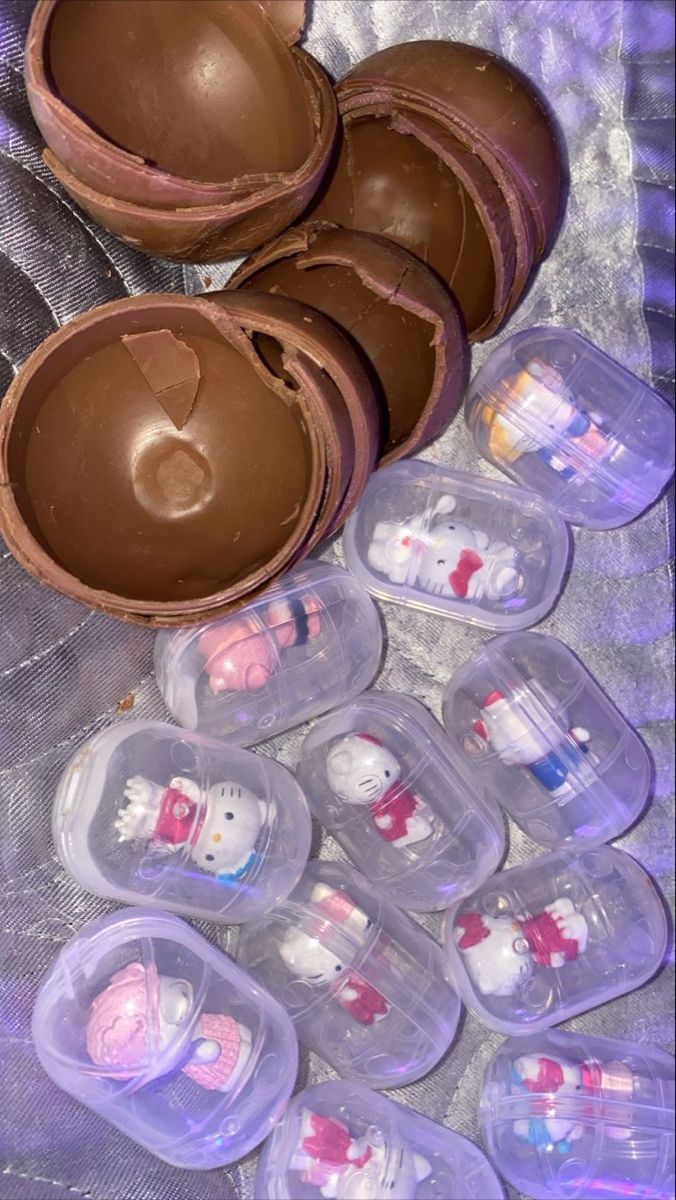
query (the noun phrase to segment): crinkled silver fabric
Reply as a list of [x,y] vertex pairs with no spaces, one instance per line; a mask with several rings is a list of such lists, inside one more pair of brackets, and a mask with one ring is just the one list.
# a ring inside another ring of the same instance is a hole
[[[41,1072],[30,1042],[30,1014],[39,981],[62,944],[87,921],[114,906],[83,893],[56,862],[48,824],[55,780],[77,743],[110,721],[166,715],[152,678],[151,634],[120,625],[42,589],[19,570],[5,550],[0,562],[0,1200],[229,1200],[250,1198],[255,1156],[227,1171],[188,1173],[167,1167],[57,1090]],[[316,0],[305,45],[337,76],[377,48],[416,37],[451,38],[478,43],[505,54],[540,84],[564,127],[570,160],[571,193],[561,236],[506,333],[542,322],[571,324],[668,396],[673,388],[671,325],[673,310],[673,5],[659,0],[405,0]],[[88,307],[120,296],[154,290],[193,291],[219,284],[230,268],[184,269],[151,260],[115,241],[74,208],[40,162],[41,139],[31,119],[22,84],[22,46],[32,7],[30,0],[0,0],[0,395],[30,351],[54,328]],[[618,843],[643,862],[671,904],[673,897],[673,839],[671,518],[667,499],[632,525],[608,534],[575,530],[575,556],[565,592],[542,628],[564,639],[578,653],[645,739],[655,762],[655,793],[644,819]],[[386,606],[387,652],[379,684],[416,695],[438,715],[443,684],[486,636],[453,622]],[[452,1051],[428,1078],[397,1093],[400,1100],[476,1140],[481,1069],[500,1040],[467,1016]],[[668,1046],[672,1037],[673,977],[670,961],[650,984],[571,1023],[575,1028]],[[460,419],[423,456],[482,472]],[[301,730],[262,748],[293,766],[302,735]],[[509,863],[528,860],[538,849],[511,826]],[[230,949],[232,931],[200,925],[205,936]],[[304,1060],[300,1083],[328,1075],[321,1063]],[[320,853],[337,856],[337,847],[325,838]],[[341,559],[339,538],[324,554]],[[475,368],[491,347],[474,351]],[[436,933],[438,920],[424,921]]]

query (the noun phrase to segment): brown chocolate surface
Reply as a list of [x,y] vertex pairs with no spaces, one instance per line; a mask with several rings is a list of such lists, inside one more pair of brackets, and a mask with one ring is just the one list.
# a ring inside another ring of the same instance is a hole
[[457,298],[469,331],[479,327],[493,314],[496,278],[491,244],[473,201],[457,177],[434,152],[411,135],[395,131],[387,118],[362,120],[346,124],[340,153],[329,185],[319,203],[311,209],[313,219],[321,219],[386,236],[417,255],[446,281]]
[[385,48],[357,64],[336,87],[342,114],[371,102],[387,107],[408,106],[451,125],[464,144],[479,154],[487,165],[497,164],[510,175],[531,210],[537,232],[537,253],[540,257],[555,230],[562,199],[561,148],[553,121],[532,82],[507,60],[480,47],[442,40],[419,40]]
[[118,146],[179,177],[224,183],[249,174],[289,172],[299,168],[311,152],[313,124],[308,98],[295,61],[263,7],[248,0],[59,0],[52,17],[48,40],[48,71],[61,98],[93,127]]
[[[294,297],[331,318],[361,351],[381,404],[383,431],[381,457],[409,453],[440,430],[459,403],[466,378],[466,349],[456,306],[440,281],[420,262],[390,240],[360,232],[309,222],[285,233],[245,261],[232,278],[230,286],[244,290],[259,290]],[[280,358],[273,345],[263,344],[263,353],[278,371]]]
[[[83,344],[80,358],[25,409],[20,433],[15,427],[15,449],[12,473],[21,507],[36,538],[63,567],[90,586],[138,600],[182,600],[213,594],[272,557],[290,537],[307,493],[310,450],[296,410],[270,389],[250,362],[223,338],[185,332],[179,325],[171,332],[199,363],[199,380],[194,404],[181,429],[168,413],[161,397],[168,379],[168,357],[160,379],[149,361],[150,340],[145,340],[143,360],[119,336],[89,352]],[[186,354],[178,357],[176,385],[185,385]],[[166,331],[157,331],[158,339],[166,342]],[[141,338],[151,339],[157,335],[144,331]]]

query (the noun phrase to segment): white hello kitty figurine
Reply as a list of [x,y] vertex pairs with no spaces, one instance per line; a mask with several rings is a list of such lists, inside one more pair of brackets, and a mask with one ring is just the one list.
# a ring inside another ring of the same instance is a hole
[[[116,972],[106,987],[96,996],[91,1005],[86,1030],[86,1046],[90,1059],[97,1065],[116,1069],[112,1077],[121,1080],[130,1079],[139,1071],[152,1069],[152,1059],[159,1060],[175,1039],[180,1044],[182,1027],[191,1019],[194,996],[192,985],[186,980],[160,975],[154,965],[134,962]],[[180,1070],[205,1089],[227,1092],[235,1086],[251,1056],[252,1038],[250,1030],[230,1015],[202,1013],[194,1027],[193,1038],[183,1051],[179,1062],[167,1064],[173,1070]]]
[[216,875],[220,883],[240,880],[256,862],[255,845],[267,816],[268,806],[245,787],[232,782],[223,782],[212,785],[207,791],[204,806],[200,809],[202,790],[194,780],[175,776],[166,788],[142,776],[134,776],[127,781],[124,794],[129,803],[119,810],[115,825],[120,841],[141,841],[170,851],[187,847],[190,858],[201,870]]
[[329,751],[326,764],[328,782],[335,795],[347,804],[368,806],[380,836],[397,848],[417,843],[430,837],[433,831],[432,818],[429,808],[407,788],[396,786],[401,774],[401,768],[395,757],[375,738],[366,734],[352,734],[341,738]]
[[[518,1093],[523,1091],[539,1096],[546,1094],[541,1113],[528,1120],[514,1121],[514,1132],[519,1139],[551,1151],[555,1148],[562,1155],[568,1153],[573,1143],[581,1138],[585,1131],[583,1103],[571,1103],[571,1099],[580,1100],[584,1097],[602,1097],[613,1103],[610,1112],[615,1120],[622,1114],[616,1102],[623,1098],[630,1099],[634,1087],[632,1071],[622,1062],[604,1064],[592,1060],[578,1064],[556,1057],[530,1054],[520,1057],[514,1061],[512,1090]],[[624,1140],[631,1136],[631,1110],[625,1109],[627,1126],[604,1126],[604,1134],[614,1140]],[[602,1116],[602,1108],[595,1115]]]
[[[490,691],[480,703],[480,719],[474,722],[473,730],[491,745],[505,765],[524,765],[544,789],[557,799],[572,793],[569,777],[571,763],[578,761],[583,764],[591,735],[589,731],[581,727],[570,728],[563,755],[566,737],[549,716],[545,707],[538,703],[538,694],[546,701],[548,693],[534,680],[528,680],[528,687],[532,695],[525,692],[519,696],[518,703],[512,701],[497,690]],[[555,698],[549,698],[553,708],[556,703]]]
[[325,1118],[304,1108],[301,1118],[301,1131],[297,1149],[290,1161],[291,1169],[299,1171],[303,1182],[315,1186],[324,1200],[382,1200],[415,1200],[417,1185],[431,1174],[431,1164],[422,1156],[403,1147],[397,1152],[382,1141],[376,1131],[359,1139],[353,1139],[346,1125],[332,1118]]
[[488,535],[463,523],[449,519],[456,506],[456,500],[451,494],[442,497],[431,513],[400,523],[378,522],[367,552],[370,565],[394,583],[420,589],[428,593],[461,599],[498,601],[516,595],[520,585],[516,549],[501,543],[491,543]]
[[559,969],[585,951],[588,939],[588,924],[570,899],[565,897],[557,899],[542,912],[530,918],[505,916],[494,917],[476,912],[463,913],[455,920],[454,937],[470,976],[483,995],[503,997],[513,995],[526,977],[530,976],[536,965],[547,968]]
[[[359,1024],[371,1025],[389,1014],[390,1007],[386,999],[326,946],[321,938],[329,936],[329,923],[342,926],[360,941],[372,923],[345,892],[334,890],[320,883],[313,888],[310,899],[318,912],[316,935],[300,929],[288,929],[280,944],[279,951],[285,964],[292,974],[315,985],[329,984],[339,1002]],[[326,919],[326,924],[320,919],[323,913]]]

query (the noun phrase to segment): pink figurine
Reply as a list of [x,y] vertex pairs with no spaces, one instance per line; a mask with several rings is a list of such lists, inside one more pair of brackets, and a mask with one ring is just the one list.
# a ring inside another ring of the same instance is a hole
[[183,1049],[178,1064],[162,1057],[176,1039],[180,1042],[182,1026],[190,1019],[194,998],[192,986],[187,981],[160,975],[155,966],[134,962],[115,973],[106,987],[92,1002],[86,1029],[86,1047],[92,1062],[101,1067],[115,1069],[106,1073],[115,1079],[126,1080],[146,1071],[152,1078],[154,1066],[162,1076],[173,1068],[180,1070],[205,1089],[228,1092],[236,1085],[251,1055],[252,1039],[249,1029],[228,1015],[203,1013],[194,1027],[192,1041]]
[[432,818],[429,808],[413,792],[397,784],[402,770],[395,757],[375,738],[366,734],[353,734],[342,738],[331,748],[326,763],[328,782],[334,793],[349,805],[367,805],[381,837],[398,848],[428,839],[433,831]]
[[[530,1054],[516,1059],[513,1065],[513,1089],[516,1093],[525,1091],[542,1096],[541,1111],[533,1119],[514,1121],[514,1132],[518,1138],[551,1151],[555,1148],[561,1154],[567,1154],[572,1144],[583,1136],[585,1129],[584,1121],[578,1119],[584,1115],[584,1106],[569,1101],[574,1097],[602,1097],[613,1102],[609,1113],[616,1122],[621,1113],[616,1102],[622,1098],[631,1099],[634,1083],[631,1070],[622,1061],[603,1064],[592,1060],[578,1064],[559,1058]],[[604,1133],[611,1139],[624,1140],[631,1136],[631,1110],[626,1108],[626,1126],[604,1126]],[[603,1116],[603,1109],[590,1109],[590,1116]]]
[[301,1119],[301,1132],[298,1147],[290,1161],[290,1168],[301,1172],[302,1182],[317,1187],[324,1200],[378,1200],[381,1196],[393,1200],[414,1200],[417,1184],[428,1177],[431,1172],[430,1163],[420,1155],[403,1148],[391,1153],[392,1148],[372,1136],[353,1139],[347,1126],[335,1119],[323,1117],[304,1108]]
[[[316,932],[312,935],[300,929],[289,929],[279,947],[282,959],[293,974],[314,984],[329,984],[337,1000],[359,1024],[372,1025],[390,1012],[389,1002],[378,991],[323,944],[322,937],[327,926],[318,917]],[[361,938],[370,925],[370,921],[345,892],[330,889],[326,884],[316,884],[311,895],[311,903],[333,923]]]
[[268,806],[245,787],[229,781],[216,783],[206,790],[204,804],[200,805],[203,791],[195,781],[181,777],[173,777],[167,788],[141,776],[134,776],[127,781],[124,794],[129,803],[119,811],[115,824],[120,842],[140,841],[168,851],[186,848],[190,858],[201,870],[216,875],[220,882],[231,882],[242,878],[254,865],[257,860],[255,845],[268,814]]
[[253,615],[243,615],[209,628],[198,639],[198,649],[204,657],[212,691],[258,690],[266,685],[278,666],[278,651],[297,645],[302,645],[319,634],[321,630],[320,603],[310,595],[304,599],[274,600],[263,610],[262,619]]
[[559,969],[585,951],[588,938],[588,923],[569,898],[559,898],[533,917],[491,916],[474,912],[463,913],[456,919],[454,934],[458,948],[463,954],[468,972],[483,995],[506,997],[514,994],[523,978],[531,974],[535,966]]

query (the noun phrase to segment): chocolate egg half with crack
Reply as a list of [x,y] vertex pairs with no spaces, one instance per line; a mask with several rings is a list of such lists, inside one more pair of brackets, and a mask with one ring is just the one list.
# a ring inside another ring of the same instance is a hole
[[[241,265],[230,280],[229,288],[265,291],[302,301],[330,318],[353,341],[366,364],[381,407],[383,438],[380,453],[381,465],[411,453],[440,433],[457,410],[467,384],[469,361],[468,349],[457,305],[438,277],[416,258],[388,239],[318,222],[295,227],[262,248]],[[274,364],[274,346],[266,349]]]
[[[41,581],[86,604],[127,619],[166,624],[203,620],[247,601],[312,548],[361,493],[374,462],[378,444],[377,407],[369,382],[351,345],[322,316],[291,300],[251,294],[216,300],[160,295],[114,301],[83,315],[49,337],[23,366],[7,393],[0,418],[0,530],[18,561]],[[261,335],[276,340],[285,376],[274,373],[258,352]],[[355,495],[355,415],[357,402],[363,417],[359,486]]]
[[562,200],[561,150],[553,121],[531,82],[507,61],[481,48],[445,41],[418,41],[390,47],[359,63],[336,87],[342,126],[342,142],[331,171],[306,216],[388,236],[411,251],[439,273],[456,295],[464,316],[470,340],[482,340],[491,335],[518,303],[533,267],[543,255],[554,234]]

